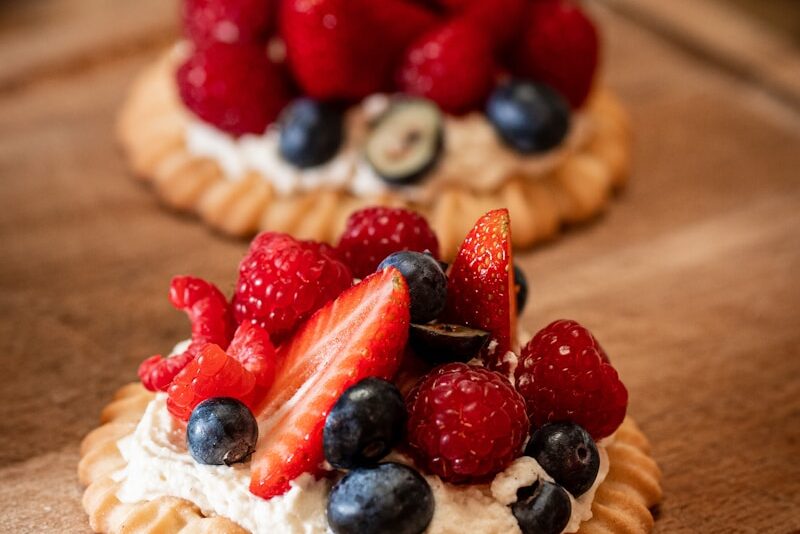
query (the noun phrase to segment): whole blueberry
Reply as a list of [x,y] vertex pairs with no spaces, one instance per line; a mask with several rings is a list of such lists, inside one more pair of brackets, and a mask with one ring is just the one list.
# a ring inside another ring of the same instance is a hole
[[258,436],[258,426],[252,413],[241,401],[231,398],[219,397],[205,400],[196,406],[192,412],[186,429],[187,447],[192,457],[200,464],[215,465],[229,465],[244,461],[250,456],[255,449]]
[[420,534],[427,528],[433,516],[434,510],[434,499],[432,491],[426,480],[410,467],[395,463],[385,463],[373,468],[361,468],[350,471],[333,487],[329,495],[327,507],[327,518],[330,527],[335,534]]
[[514,264],[515,288],[517,304],[517,310],[519,314],[524,310],[528,296],[528,283],[524,271],[516,264]]
[[532,485],[518,490],[517,497],[517,502],[511,505],[512,512],[516,519],[523,534],[557,534],[562,532],[568,523],[571,515],[571,502],[566,491],[556,484],[543,480],[539,480]]
[[393,447],[401,440],[407,417],[406,407],[402,396],[396,386],[389,382],[378,378],[366,378],[346,390],[337,401],[328,415],[324,426],[323,437],[323,446],[326,460],[334,467],[344,469],[351,469],[375,464],[390,452]]
[[592,438],[586,430],[577,424],[569,422],[559,422],[546,424],[534,432],[526,448],[526,455],[533,457],[557,483],[561,485],[575,497],[578,497],[591,488],[598,474],[600,462],[598,450]]
[[523,153],[535,153],[545,151],[559,145],[568,132],[570,121],[570,107],[564,98],[548,85],[519,80],[513,80],[497,86],[487,102],[486,115],[503,141],[512,148]]
[[380,263],[378,271],[392,265],[399,270],[408,284],[411,302],[410,307],[411,322],[421,324],[427,323],[438,317],[444,311],[447,297],[447,278],[438,261],[429,254],[410,251],[402,251],[391,254]]
[[284,111],[281,116],[280,123],[281,127],[280,131],[279,150],[282,157],[296,166],[302,168],[317,166],[329,160],[336,154],[343,140],[343,113],[341,107],[335,104],[321,102],[308,98],[300,98],[291,103]]

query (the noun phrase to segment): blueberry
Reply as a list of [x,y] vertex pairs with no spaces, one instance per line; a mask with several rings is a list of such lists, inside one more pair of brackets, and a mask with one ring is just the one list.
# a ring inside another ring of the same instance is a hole
[[330,527],[335,534],[420,534],[425,530],[433,517],[434,509],[434,500],[432,491],[426,480],[410,467],[395,463],[383,463],[374,468],[361,468],[350,471],[331,489],[327,506],[327,518]]
[[247,460],[255,449],[258,436],[258,429],[256,421],[250,410],[238,400],[231,398],[219,397],[205,400],[196,406],[192,412],[187,427],[186,435],[188,451],[199,464],[216,465],[229,465]]
[[513,80],[497,87],[491,95],[487,103],[486,114],[501,138],[512,148],[523,153],[535,153],[545,151],[558,145],[564,138],[569,129],[570,119],[570,107],[561,95],[547,85],[518,80]]
[[316,166],[326,162],[336,154],[343,140],[343,112],[340,106],[333,104],[320,102],[307,98],[300,98],[291,103],[283,112],[280,119],[281,127],[279,145],[280,154],[286,160],[300,168],[304,168]]
[[489,341],[489,332],[458,325],[446,324],[431,324],[425,325],[411,324],[409,334],[409,343],[417,355],[435,365],[451,362],[467,362],[478,355],[481,350]]
[[593,440],[587,431],[579,425],[569,422],[546,424],[534,432],[526,448],[526,455],[533,457],[551,477],[574,496],[578,497],[591,488],[599,470],[600,461],[597,448]]
[[571,515],[571,502],[566,491],[556,484],[544,480],[540,480],[532,485],[518,490],[517,497],[517,502],[511,505],[512,512],[516,519],[523,534],[557,534],[562,532],[568,523]]
[[325,457],[330,464],[336,468],[349,469],[375,464],[390,452],[402,437],[407,417],[406,407],[402,396],[396,386],[389,382],[376,378],[366,378],[346,390],[337,401],[328,415],[324,426],[323,443]]
[[446,305],[447,289],[447,278],[438,261],[429,254],[410,251],[402,251],[391,254],[380,263],[378,271],[390,266],[397,268],[404,277],[409,287],[411,303],[410,308],[411,322],[421,324],[427,323],[438,317],[443,311]]
[[416,182],[437,163],[443,147],[443,123],[440,110],[433,101],[417,98],[403,98],[395,101],[378,119],[366,142],[365,151],[366,160],[377,174],[390,184],[406,184]]
[[528,295],[528,285],[525,273],[517,264],[514,264],[515,288],[517,304],[517,310],[519,314],[523,311],[527,301]]

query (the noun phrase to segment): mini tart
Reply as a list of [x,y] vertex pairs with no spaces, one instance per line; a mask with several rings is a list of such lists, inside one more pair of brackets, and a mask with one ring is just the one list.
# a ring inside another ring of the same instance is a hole
[[[116,443],[126,435],[132,433],[154,395],[146,390],[137,382],[121,388],[101,413],[101,425],[85,437],[80,448],[81,460],[78,467],[79,480],[86,486],[82,501],[93,531],[112,534],[134,532],[142,534],[203,533],[239,534],[248,532],[229,519],[219,516],[207,517],[189,500],[166,496],[157,499],[128,504],[120,502],[116,496],[119,484],[113,480],[112,474],[124,467],[125,463]],[[652,530],[654,521],[649,509],[661,501],[662,493],[660,484],[661,472],[650,454],[650,443],[631,418],[626,418],[614,435],[614,439],[606,448],[609,458],[609,473],[599,487],[592,505],[593,517],[581,525],[579,534],[646,533]]]
[[322,189],[288,195],[278,193],[269,182],[254,171],[237,180],[228,179],[217,161],[192,154],[186,147],[186,133],[191,114],[180,101],[174,79],[178,55],[169,51],[140,75],[123,106],[118,123],[118,137],[136,175],[152,184],[160,198],[172,208],[195,213],[215,229],[237,236],[248,236],[263,230],[287,232],[304,239],[331,241],[342,232],[347,218],[353,211],[374,204],[411,207],[427,217],[439,238],[443,257],[452,258],[472,222],[491,209],[507,206],[514,221],[514,246],[524,248],[553,237],[563,225],[587,220],[603,210],[614,190],[622,186],[628,177],[631,160],[631,132],[628,116],[613,94],[605,88],[596,89],[584,111],[593,124],[591,137],[576,150],[569,153],[553,171],[533,179],[509,175],[495,191],[478,192],[457,184],[446,185],[429,204],[415,204],[392,192],[375,197],[359,197],[345,191]]

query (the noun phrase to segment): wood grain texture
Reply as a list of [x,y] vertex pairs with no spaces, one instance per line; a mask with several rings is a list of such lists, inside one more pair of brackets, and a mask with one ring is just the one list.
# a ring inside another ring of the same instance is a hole
[[[606,31],[606,77],[631,110],[637,135],[636,168],[629,187],[604,219],[572,231],[560,241],[518,258],[532,284],[531,303],[521,322],[531,332],[555,318],[572,317],[591,327],[611,355],[631,392],[631,411],[653,444],[653,452],[664,473],[665,498],[655,530],[662,533],[787,533],[800,531],[800,369],[800,179],[800,117],[752,83],[733,77],[602,7],[596,12]],[[133,379],[140,359],[167,350],[188,331],[186,321],[165,300],[171,275],[190,272],[211,279],[230,292],[245,244],[215,235],[196,223],[163,210],[147,189],[130,178],[112,141],[113,118],[129,81],[159,50],[114,55],[83,67],[25,80],[12,91],[0,91],[0,362],[0,532],[88,532],[75,470],[81,436],[97,425],[96,415],[117,387]],[[166,2],[151,9],[153,18],[166,17],[175,7]]]

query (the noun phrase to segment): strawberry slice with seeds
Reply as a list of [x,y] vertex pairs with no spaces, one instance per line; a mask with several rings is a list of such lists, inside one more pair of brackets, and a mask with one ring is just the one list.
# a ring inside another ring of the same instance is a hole
[[285,493],[294,479],[304,473],[318,473],[323,460],[322,435],[325,418],[335,402],[347,388],[366,377],[390,378],[397,372],[407,339],[409,324],[409,292],[403,276],[393,267],[371,275],[316,312],[278,351],[279,366],[275,380],[266,397],[255,410],[259,422],[261,439],[251,465],[251,492],[266,499]]
[[516,303],[509,213],[506,209],[491,211],[480,218],[464,240],[451,267],[448,286],[448,302],[445,314],[448,323],[458,324],[489,331],[494,342],[489,343],[483,353],[484,362],[491,368],[507,374],[509,364],[503,361],[505,354],[516,346]]

